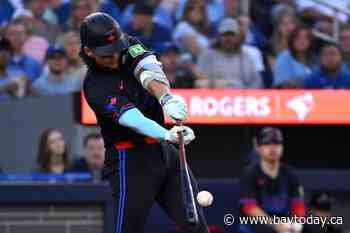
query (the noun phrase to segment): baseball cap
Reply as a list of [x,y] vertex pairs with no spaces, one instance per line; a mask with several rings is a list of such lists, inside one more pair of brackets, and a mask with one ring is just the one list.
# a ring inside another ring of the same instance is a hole
[[64,48],[61,44],[53,44],[49,46],[46,52],[46,59],[49,59],[55,57],[57,55],[66,56],[66,52]]
[[10,41],[3,37],[0,37],[0,50],[12,51],[12,47]]
[[221,34],[229,32],[232,32],[237,34],[240,33],[240,29],[237,20],[236,20],[232,18],[224,18],[220,23],[218,28],[218,32]]
[[278,128],[272,127],[264,127],[259,133],[257,137],[257,141],[258,145],[275,144],[283,144],[283,137],[282,133]]

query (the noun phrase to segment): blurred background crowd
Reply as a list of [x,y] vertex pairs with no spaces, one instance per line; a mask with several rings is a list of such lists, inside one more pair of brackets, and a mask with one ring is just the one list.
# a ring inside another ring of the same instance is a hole
[[141,1],[123,0],[119,1],[107,0],[1,0],[0,11],[0,100],[17,99],[29,96],[44,96],[71,93],[81,89],[85,68],[79,56],[79,25],[86,16],[93,12],[100,11],[108,13],[118,21],[126,34],[136,37],[148,48],[156,52],[173,87],[180,88],[289,88],[343,89],[350,87],[350,27],[348,23],[350,1],[346,0],[329,2],[330,7],[312,0],[254,0],[250,1],[236,0],[155,0]]

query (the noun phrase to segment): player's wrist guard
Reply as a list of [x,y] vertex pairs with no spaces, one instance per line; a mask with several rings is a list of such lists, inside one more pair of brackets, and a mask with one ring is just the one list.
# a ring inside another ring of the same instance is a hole
[[159,101],[162,107],[163,106],[170,100],[173,99],[173,96],[169,93],[168,92],[164,94],[159,98]]

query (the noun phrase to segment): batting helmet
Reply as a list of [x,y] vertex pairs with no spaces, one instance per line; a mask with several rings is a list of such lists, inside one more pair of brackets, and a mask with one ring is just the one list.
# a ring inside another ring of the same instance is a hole
[[120,52],[124,49],[128,47],[128,43],[121,30],[119,25],[112,17],[104,13],[99,12],[88,15],[81,24],[80,29],[80,37],[82,45],[87,47],[91,49],[96,55],[101,56],[108,56]]

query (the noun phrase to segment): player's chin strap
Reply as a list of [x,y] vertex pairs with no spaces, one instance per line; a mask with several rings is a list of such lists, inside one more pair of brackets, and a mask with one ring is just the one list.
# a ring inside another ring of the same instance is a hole
[[[137,77],[144,88],[148,88],[147,87],[150,81],[155,80],[156,80],[165,84],[168,86],[170,86],[169,82],[166,77],[165,73],[163,72],[161,64],[154,55],[150,55],[140,61],[136,67],[134,73],[136,77]],[[137,75],[140,71],[142,72],[138,75]]]

